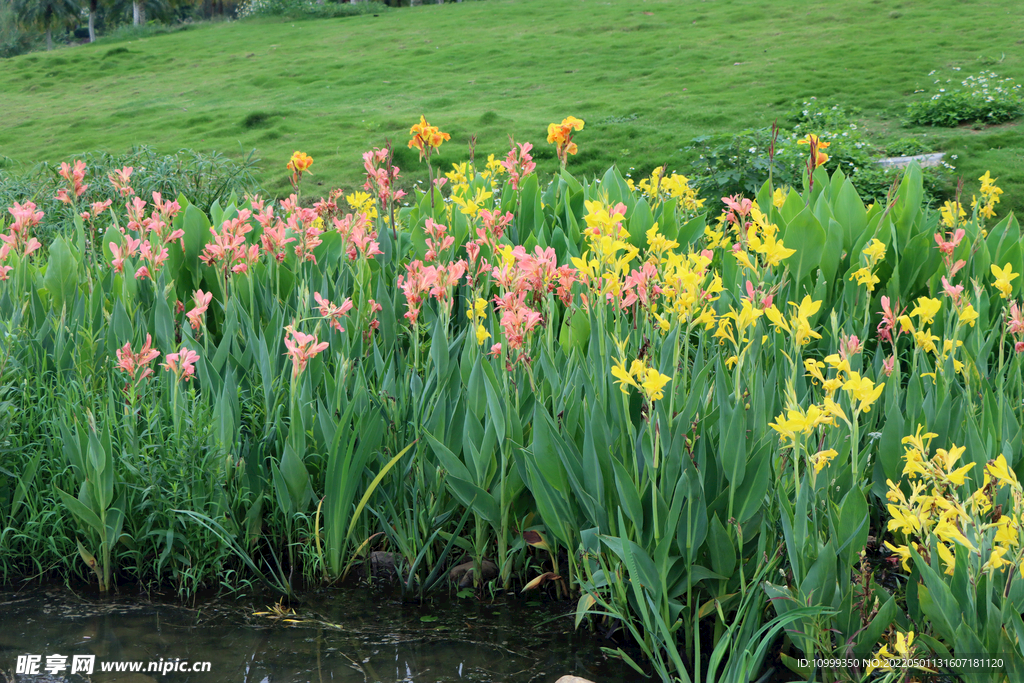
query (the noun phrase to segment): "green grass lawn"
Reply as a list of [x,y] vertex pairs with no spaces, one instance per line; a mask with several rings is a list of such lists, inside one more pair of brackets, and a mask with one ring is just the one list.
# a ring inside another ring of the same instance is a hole
[[1024,25],[1017,0],[902,0],[837,0],[833,2],[741,0],[488,0],[399,10],[351,18],[311,21],[251,21],[199,25],[188,30],[117,44],[105,43],[4,60],[0,69],[0,153],[20,163],[63,160],[89,150],[123,151],[132,144],[148,144],[165,153],[183,147],[236,154],[255,148],[263,161],[261,179],[269,192],[287,191],[286,161],[295,149],[314,156],[314,180],[326,187],[361,184],[361,152],[390,139],[402,151],[397,160],[406,178],[426,177],[413,151],[405,149],[409,127],[422,114],[453,136],[440,155],[443,165],[466,157],[469,136],[478,136],[477,154],[505,154],[508,134],[535,144],[543,156],[541,170],[554,170],[555,162],[545,139],[547,124],[571,114],[586,120],[570,170],[594,175],[613,163],[646,171],[661,163],[683,170],[687,142],[696,135],[770,125],[803,97],[828,98],[861,110],[862,125],[881,140],[917,135],[934,149],[958,155],[954,163],[970,187],[987,168],[1006,191],[1001,209],[1024,206],[1024,133],[1019,122],[980,130],[904,128],[899,119],[915,90],[933,87],[929,71],[959,66],[963,75],[989,68],[1024,82]]

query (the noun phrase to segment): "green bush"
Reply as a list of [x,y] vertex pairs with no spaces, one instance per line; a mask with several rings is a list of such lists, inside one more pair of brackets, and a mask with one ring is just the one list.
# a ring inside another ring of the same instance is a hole
[[[90,187],[79,204],[87,209],[89,203],[107,198],[110,190],[107,175],[117,169],[129,166],[134,168],[130,183],[140,197],[149,198],[153,192],[159,192],[170,199],[182,193],[191,198],[192,203],[207,212],[215,200],[234,194],[238,195],[259,189],[254,175],[258,161],[251,152],[241,163],[218,153],[204,153],[185,148],[173,154],[161,155],[144,145],[118,155],[101,152],[90,153],[80,157],[90,169]],[[34,202],[49,216],[70,220],[72,209],[54,198],[63,181],[58,174],[59,164],[40,163],[25,171],[5,157],[0,159],[0,205],[5,206],[28,199]],[[46,238],[53,237],[47,232],[43,233]]]
[[951,86],[953,79],[946,79],[944,84],[940,78],[933,81],[939,91],[928,99],[908,104],[907,119],[910,124],[951,127],[966,122],[996,124],[1019,118],[1024,112],[1024,100],[1021,93],[1021,86],[1008,77],[1002,78],[992,71],[982,71],[976,76],[968,76],[960,83],[960,87]]
[[256,17],[282,17],[332,18],[382,12],[388,8],[383,4],[378,2],[366,2],[342,4],[337,2],[325,2],[321,4],[313,0],[248,0],[238,7],[238,15],[240,19]]
[[[776,141],[774,159],[770,164],[769,153],[772,137],[772,128],[751,129],[735,134],[723,134],[694,138],[689,149],[698,156],[692,161],[689,173],[705,198],[716,198],[741,193],[752,197],[768,178],[770,166],[775,186],[798,187],[803,183],[809,146],[798,143],[812,133],[829,145],[822,150],[829,158],[824,167],[830,174],[840,168],[865,200],[883,201],[899,171],[880,167],[873,161],[880,156],[926,153],[932,151],[914,138],[903,138],[883,149],[869,141],[853,118],[858,110],[820,101],[812,96],[794,108],[786,117],[789,127],[781,127]],[[955,167],[945,162],[941,167],[922,169],[926,205],[933,205],[949,196],[951,188],[950,173]]]

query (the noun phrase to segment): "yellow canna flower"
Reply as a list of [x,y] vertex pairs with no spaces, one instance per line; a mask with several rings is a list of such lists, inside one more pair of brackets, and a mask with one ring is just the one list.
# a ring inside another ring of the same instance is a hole
[[904,570],[908,572],[910,571],[909,563],[911,556],[910,550],[908,546],[895,546],[887,541],[883,543],[889,550],[899,556]]
[[671,381],[671,377],[662,374],[654,368],[649,368],[646,373],[646,378],[641,386],[651,401],[661,400],[664,396],[663,391],[665,385]]
[[1004,455],[1000,454],[994,461],[990,461],[986,466],[986,472],[1002,486],[1007,485],[1019,490],[1020,484],[1014,471],[1009,468]]
[[955,555],[945,543],[937,543],[938,554],[945,565],[944,573],[947,575],[953,575],[955,570]]
[[856,279],[857,283],[867,287],[869,291],[874,291],[874,286],[880,282],[879,278],[873,274],[872,270],[867,266],[856,271],[851,275],[850,280]]
[[905,534],[911,534],[920,532],[922,528],[922,521],[918,516],[906,511],[895,505],[889,504],[887,507],[891,517],[887,525],[888,531],[898,530]]
[[812,461],[815,473],[816,475],[837,456],[837,451],[833,449],[828,449],[817,452],[812,458]]
[[918,346],[927,352],[937,354],[937,348],[934,342],[939,340],[939,337],[930,334],[930,329],[914,332],[913,335]]
[[885,257],[886,251],[885,244],[876,238],[872,238],[870,244],[861,252],[868,257],[872,266]]
[[917,306],[911,311],[910,315],[917,317],[922,325],[929,325],[933,323],[935,315],[941,310],[942,302],[938,299],[933,299],[926,297],[920,297],[917,301]]
[[909,657],[911,651],[911,647],[914,637],[914,631],[910,631],[905,634],[897,631],[897,641],[895,647],[898,654],[905,659]]
[[775,267],[783,261],[796,253],[795,249],[786,248],[782,240],[776,240],[774,234],[766,234],[764,239],[757,251],[763,255],[770,266]]
[[1002,515],[997,522],[991,525],[987,525],[986,528],[997,527],[997,532],[994,538],[994,543],[1003,546],[1015,546],[1019,545],[1019,526],[1016,521],[1016,516]]
[[991,265],[991,272],[996,279],[994,284],[1003,299],[1008,299],[1012,291],[1011,281],[1019,277],[1019,274],[1012,272],[1012,264],[1008,263],[1002,268],[994,264]]
[[975,547],[949,519],[942,518],[932,531],[939,539],[948,543],[958,543],[968,548],[973,552],[978,552]]
[[483,345],[485,340],[491,337],[491,335],[483,324],[479,324],[476,329],[476,337],[478,345]]
[[974,328],[975,323],[979,316],[979,315],[972,305],[969,304],[960,311],[959,316],[959,324],[962,325],[966,324]]
[[782,187],[774,189],[773,196],[773,204],[777,209],[781,209],[784,205],[788,196],[788,192]]
[[868,377],[861,378],[858,372],[851,372],[849,378],[842,388],[850,395],[851,401],[856,400],[860,401],[860,405],[856,408],[857,412],[869,412],[871,406],[880,396],[884,389],[884,381],[876,386]]
[[739,251],[733,252],[733,256],[737,259],[738,262],[746,268],[752,271],[756,271],[757,269],[751,261],[747,253],[743,250]]
[[696,324],[703,324],[706,330],[710,330],[715,324],[715,311],[710,306],[706,306],[703,310],[700,316],[692,321]]
[[764,310],[765,315],[777,330],[780,331],[790,332],[791,330],[789,326],[784,319],[782,314],[774,304],[773,304]]
[[624,358],[613,365],[611,371],[614,377],[617,378],[622,393],[628,394],[627,386],[632,386],[639,389],[640,387],[634,380],[630,373],[625,368]]
[[488,302],[482,298],[477,298],[471,307],[467,311],[467,316],[470,320],[474,320],[485,317],[485,310]]
[[988,561],[983,565],[982,570],[985,571],[992,569],[1002,570],[1002,567],[1014,564],[1007,560],[1003,559],[1003,557],[1008,551],[1008,549],[1004,547],[995,547],[992,550]]

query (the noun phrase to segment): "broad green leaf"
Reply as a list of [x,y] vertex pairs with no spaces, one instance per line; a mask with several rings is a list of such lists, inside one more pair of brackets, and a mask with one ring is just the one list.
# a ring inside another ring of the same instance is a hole
[[50,245],[48,263],[46,271],[45,284],[52,298],[54,310],[59,313],[64,306],[71,307],[78,285],[78,263],[65,240],[58,235]]
[[783,239],[785,245],[789,248],[795,249],[796,253],[789,257],[785,262],[786,266],[792,270],[796,282],[802,282],[820,264],[826,241],[826,233],[809,209],[805,208],[788,223]]

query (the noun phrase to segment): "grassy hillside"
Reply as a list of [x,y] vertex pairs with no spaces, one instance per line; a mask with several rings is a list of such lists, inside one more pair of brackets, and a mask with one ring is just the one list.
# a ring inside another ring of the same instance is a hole
[[508,132],[546,153],[541,170],[552,170],[555,163],[544,141],[546,124],[571,114],[586,120],[573,170],[596,174],[614,162],[644,171],[662,163],[682,169],[685,144],[696,135],[769,125],[804,97],[828,98],[861,109],[861,125],[881,139],[917,135],[932,148],[957,155],[956,167],[970,182],[988,168],[1006,190],[1003,205],[1024,203],[1024,134],[1019,123],[983,129],[904,129],[899,118],[916,90],[932,88],[931,70],[960,66],[964,75],[990,68],[1024,82],[1023,22],[1017,0],[938,0],[736,1],[618,0],[493,0],[408,9],[337,20],[221,23],[125,43],[85,46],[5,60],[0,70],[3,116],[0,120],[0,153],[20,163],[63,160],[86,150],[121,151],[133,144],[148,144],[163,152],[186,146],[237,154],[255,147],[263,161],[262,182],[273,193],[287,190],[285,163],[296,148],[313,155],[315,179],[327,186],[361,183],[361,152],[389,138],[404,150],[398,161],[405,177],[420,178],[420,164],[405,146],[409,127],[422,114],[453,136],[442,152],[442,164],[465,157],[468,136],[478,136],[478,154],[505,153]]

